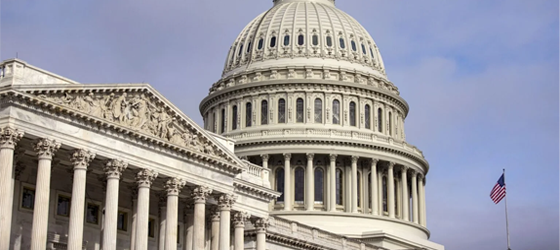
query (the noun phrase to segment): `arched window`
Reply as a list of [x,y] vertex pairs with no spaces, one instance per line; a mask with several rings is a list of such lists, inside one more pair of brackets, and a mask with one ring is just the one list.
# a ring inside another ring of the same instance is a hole
[[278,104],[278,123],[286,123],[286,119],[285,100],[283,99],[279,99]]
[[249,102],[247,102],[246,105],[246,127],[251,127],[252,123],[252,104]]
[[294,189],[294,194],[295,203],[298,204],[303,204],[304,200],[304,192],[305,182],[304,169],[301,167],[299,167],[295,169],[294,178],[294,184],[295,182]]
[[356,126],[356,106],[355,102],[350,102],[349,109],[350,126]]
[[326,39],[326,43],[328,47],[332,47],[332,37],[331,36],[327,36]]
[[215,131],[216,126],[217,128],[216,113],[217,112],[213,112],[212,115],[212,120],[211,129],[213,133],[214,131],[214,133],[218,131]]
[[322,101],[320,98],[316,98],[315,100],[314,115],[314,119],[315,123],[322,123]]
[[314,200],[316,204],[323,204],[324,200],[324,189],[323,191],[324,183],[324,176],[323,169],[321,168],[315,168],[314,175]]
[[367,129],[371,129],[371,116],[370,105],[368,104],[366,104],[364,108],[365,116],[365,128]]
[[344,38],[341,37],[339,40],[340,46],[341,49],[345,49],[345,42]]
[[312,44],[315,46],[317,46],[319,43],[318,35],[313,35],[312,38]]
[[290,37],[289,35],[285,35],[284,38],[283,46],[284,44],[284,46],[288,46],[290,43]]
[[277,202],[284,202],[284,169],[282,168],[278,168],[276,171],[276,176],[275,174],[276,182],[275,180],[276,186],[276,191],[280,192],[281,194],[282,195],[277,198]]
[[273,48],[276,46],[276,36],[273,36],[270,41],[270,47]]
[[298,98],[296,101],[296,122],[301,123],[305,122],[304,121],[304,102],[302,98]]
[[340,124],[340,103],[337,99],[333,100],[332,109],[333,118],[331,119],[333,120],[332,123],[335,124]]
[[377,116],[378,122],[378,132],[382,132],[383,118],[383,113],[381,108],[378,108],[378,118]]
[[336,172],[336,204],[339,205],[343,205],[343,182],[344,177],[341,169],[337,169]]
[[248,43],[247,50],[246,52],[249,53],[251,49],[252,42],[251,41]]
[[370,53],[373,60],[375,57],[372,49],[370,46]]
[[367,53],[365,45],[362,43],[361,45],[363,54],[366,55],[367,55]]
[[235,104],[232,108],[232,130],[236,130],[237,128],[238,112],[237,106]]
[[267,100],[262,100],[261,105],[261,125],[265,125],[268,124],[268,104]]
[[356,44],[354,40],[351,40],[351,46],[353,51],[357,51],[357,49]]
[[298,45],[300,45],[300,46],[304,44],[304,35],[302,34],[301,33],[298,37]]
[[388,212],[387,199],[387,177],[385,176],[383,176],[382,181],[382,192],[383,206],[383,210],[384,212]]
[[221,112],[221,122],[220,120],[221,124],[220,129],[221,133],[225,133],[226,132],[225,129],[226,124],[225,109],[222,109]]
[[393,127],[392,114],[390,111],[388,114],[389,126],[388,124],[389,135],[392,136],[393,134]]
[[362,207],[361,201],[362,201],[361,197],[362,185],[361,174],[359,171],[357,174],[357,192],[357,205],[358,207]]
[[238,51],[238,55],[239,57],[242,53],[243,48],[243,44],[241,44]]
[[263,48],[264,40],[263,38],[260,38],[258,42],[258,50],[261,50]]

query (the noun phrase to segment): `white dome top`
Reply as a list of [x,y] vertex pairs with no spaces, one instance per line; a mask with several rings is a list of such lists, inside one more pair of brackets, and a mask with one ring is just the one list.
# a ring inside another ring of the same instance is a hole
[[272,8],[258,16],[246,26],[237,38],[230,49],[223,73],[223,78],[245,71],[256,69],[263,69],[275,67],[334,67],[374,75],[385,78],[385,71],[381,56],[375,42],[366,30],[352,17],[335,7],[334,0],[275,0]]

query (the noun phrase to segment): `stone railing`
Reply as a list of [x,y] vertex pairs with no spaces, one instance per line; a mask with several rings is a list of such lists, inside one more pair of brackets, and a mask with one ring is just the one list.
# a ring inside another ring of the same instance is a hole
[[270,170],[257,165],[250,162],[246,160],[242,160],[246,167],[240,175],[240,179],[242,179],[258,185],[270,188],[269,174]]
[[24,61],[17,59],[10,59],[4,61],[0,63],[0,86],[4,85],[21,84],[77,84],[77,82],[71,80],[63,77],[43,70],[28,64]]

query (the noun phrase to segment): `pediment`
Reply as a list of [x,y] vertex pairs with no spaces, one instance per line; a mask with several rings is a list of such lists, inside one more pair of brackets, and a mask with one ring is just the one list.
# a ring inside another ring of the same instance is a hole
[[107,127],[138,134],[141,138],[160,141],[172,148],[181,149],[195,155],[202,156],[202,159],[216,159],[227,164],[228,169],[236,173],[241,172],[244,164],[231,152],[227,150],[211,135],[200,127],[149,85],[145,84],[83,85],[25,86],[18,88],[19,92],[25,93],[52,104],[54,109],[58,112],[75,114],[82,119],[96,123]]

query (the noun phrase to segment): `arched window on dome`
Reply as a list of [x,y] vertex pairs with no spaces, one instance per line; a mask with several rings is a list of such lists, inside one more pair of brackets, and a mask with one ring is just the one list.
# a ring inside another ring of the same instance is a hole
[[353,51],[357,51],[357,47],[355,41],[353,40],[351,40],[351,46]]
[[299,123],[303,123],[304,121],[304,102],[302,98],[298,98],[296,101],[296,122]]
[[393,127],[392,114],[390,111],[388,114],[388,127],[389,135],[392,136],[393,134]]
[[268,104],[267,100],[262,100],[261,103],[261,125],[265,125],[268,124]]
[[251,50],[252,43],[250,40],[247,46],[247,51],[245,52],[249,53]]
[[215,133],[216,132],[217,132],[215,128],[217,127],[217,126],[216,122],[217,124],[216,117],[217,117],[216,112],[212,112],[212,118],[211,131]]
[[237,105],[234,105],[232,108],[232,120],[231,122],[232,126],[232,130],[236,130],[237,128],[238,114],[238,110]]
[[387,191],[387,177],[385,176],[383,176],[382,181],[382,192],[383,208],[383,212],[388,212],[387,199],[388,196]]
[[356,182],[357,188],[357,207],[362,207],[362,200],[361,196],[362,190],[362,183],[361,172],[358,171],[357,176],[357,184]]
[[361,45],[363,54],[366,55],[367,55],[367,53],[365,45],[362,43]]
[[252,103],[248,102],[246,104],[246,121],[245,120],[246,127],[251,127],[252,125]]
[[381,108],[378,108],[377,120],[378,124],[377,123],[378,127],[378,132],[382,132],[383,130],[383,113]]
[[297,167],[294,172],[294,199],[296,204],[303,204],[304,200],[304,196],[305,178],[305,173],[303,168],[301,167]]
[[284,174],[284,170],[282,167],[278,167],[280,168],[277,168],[275,176],[276,190],[278,192],[282,195],[277,198],[277,202],[284,202],[284,178],[285,178]]
[[375,57],[373,51],[373,49],[371,47],[370,45],[370,53],[373,60]]
[[279,99],[278,102],[278,123],[286,123],[286,114],[285,99]]
[[394,207],[395,215],[398,216],[400,215],[398,207],[399,208],[400,206],[400,199],[398,197],[400,184],[399,186],[398,182],[396,178],[394,181],[394,202],[395,206]]
[[326,39],[327,48],[328,47],[332,47],[333,43],[332,41],[332,37],[331,36],[327,36]]
[[370,105],[368,104],[366,104],[364,108],[365,118],[365,128],[367,129],[371,129],[371,114]]
[[243,47],[243,43],[241,43],[238,51],[238,55],[239,57],[242,53]]
[[345,49],[345,42],[344,38],[341,37],[339,40],[340,46],[341,49]]
[[315,100],[314,107],[314,122],[317,123],[322,123],[322,101],[320,98],[316,98]]
[[318,35],[314,34],[312,37],[312,43],[315,47],[316,46],[319,44],[319,40]]
[[283,44],[284,46],[288,46],[290,43],[290,35],[286,35],[284,36],[284,40]]
[[332,122],[334,124],[340,124],[340,103],[337,99],[333,100],[332,109],[332,115],[333,113]]
[[304,39],[305,41],[304,36],[303,33],[302,35],[301,33],[298,37],[298,45],[300,46],[304,45]]
[[226,131],[225,132],[226,126],[226,116],[225,118],[226,111],[227,110],[223,109],[221,111],[220,124],[221,122],[220,131],[221,133],[225,133]]
[[262,38],[260,38],[258,42],[258,48],[257,46],[258,50],[261,50],[263,47],[264,43],[264,39]]
[[344,188],[343,190],[344,185],[343,181],[344,177],[343,173],[341,169],[336,169],[336,188],[336,204],[339,205],[343,205],[343,194]]
[[314,198],[315,204],[323,204],[324,202],[324,172],[322,168],[317,167],[314,171]]
[[350,126],[356,126],[356,106],[355,102],[350,102],[349,108],[349,112]]
[[271,37],[270,42],[270,47],[273,48],[276,46],[276,36],[272,36],[274,37]]

